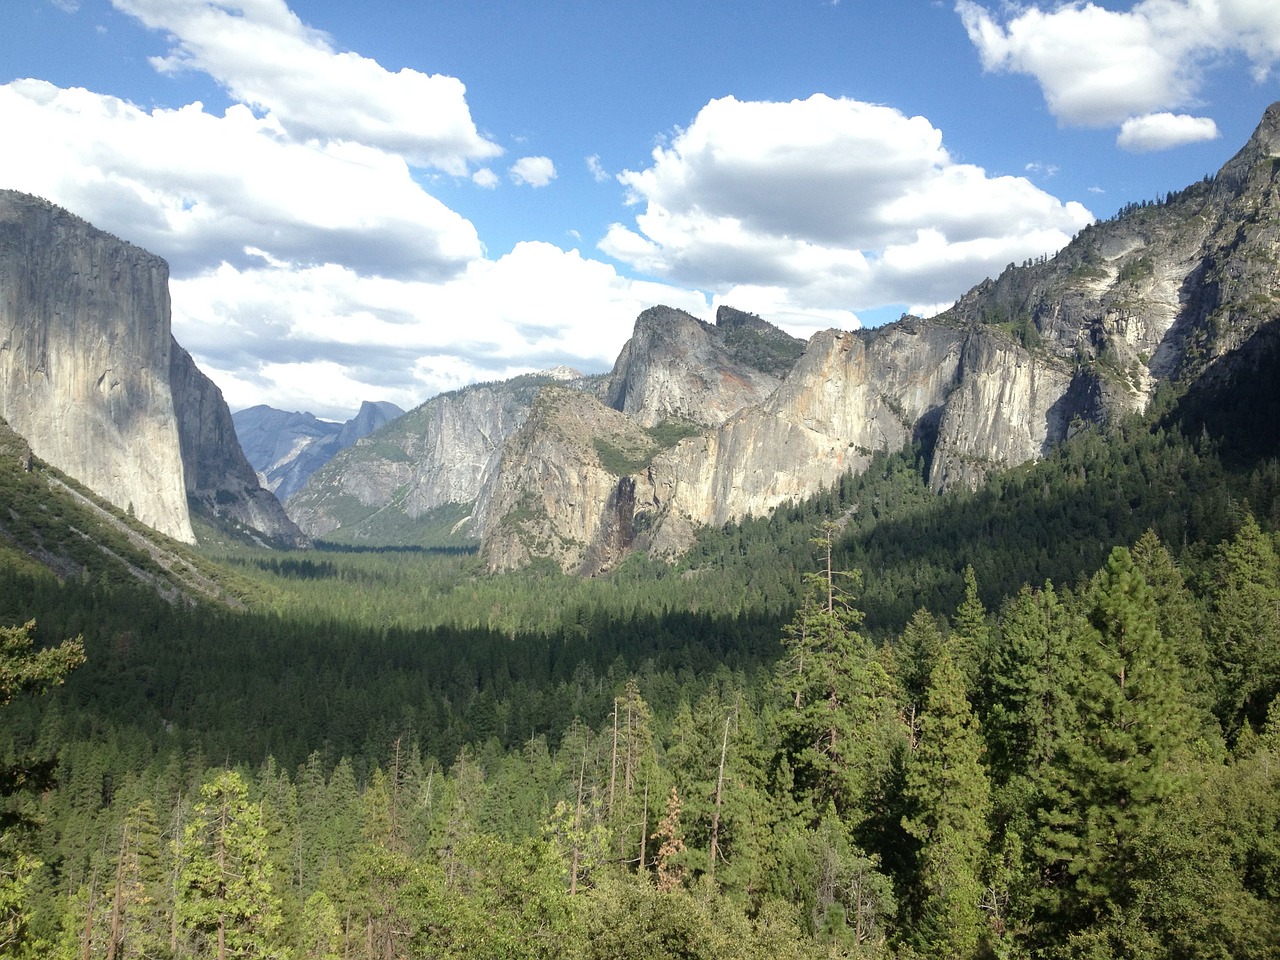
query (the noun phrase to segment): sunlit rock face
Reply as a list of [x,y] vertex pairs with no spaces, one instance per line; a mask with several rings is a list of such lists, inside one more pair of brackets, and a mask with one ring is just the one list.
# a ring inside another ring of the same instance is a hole
[[97,229],[61,209],[36,198],[0,190],[0,401],[0,414],[29,441],[35,454],[154,528],[180,541],[194,541],[187,503],[181,452],[169,378],[172,345],[167,266],[163,260]]
[[290,515],[310,536],[325,537],[340,529],[357,534],[376,515],[385,523],[388,513],[411,522],[436,509],[451,504],[473,504],[500,461],[503,443],[525,420],[538,390],[545,384],[572,381],[581,377],[574,371],[563,369],[492,384],[478,384],[437,396],[347,447],[310,476],[305,486],[285,502]]
[[193,543],[192,505],[214,523],[228,523],[249,535],[297,546],[307,543],[271,493],[261,489],[236,440],[229,410],[220,392],[172,337],[167,265],[162,259],[116,238],[44,200],[11,191],[0,191],[0,414],[29,442],[36,455],[150,526],[178,540]]
[[698,528],[769,512],[864,469],[875,452],[917,447],[934,491],[976,486],[995,471],[1044,456],[1075,431],[1145,407],[1165,380],[1232,375],[1236,354],[1280,314],[1280,107],[1272,107],[1248,144],[1214,177],[1085,229],[1063,251],[1009,267],[970,290],[949,310],[930,321],[910,317],[874,330],[820,331],[805,345],[757,317],[722,306],[713,325],[666,306],[643,311],[610,373],[597,377],[534,377],[472,387],[436,398],[336,457],[290,503],[291,512],[314,534],[388,515],[410,520],[446,503],[466,505],[457,526],[472,535],[491,570],[511,569],[541,558],[583,575],[607,571],[635,550],[670,558],[688,548]]

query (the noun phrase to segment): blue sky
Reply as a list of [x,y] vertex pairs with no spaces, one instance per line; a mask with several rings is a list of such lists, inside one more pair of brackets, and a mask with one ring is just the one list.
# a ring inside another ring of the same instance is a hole
[[0,128],[19,150],[0,149],[0,186],[39,194],[170,261],[175,335],[238,408],[261,402],[345,419],[365,398],[412,406],[445,389],[566,363],[588,372],[608,369],[642,308],[664,302],[710,319],[721,302],[758,313],[799,335],[939,310],[1006,263],[1056,251],[1086,223],[1211,174],[1245,142],[1269,103],[1280,98],[1280,5],[1271,0],[1148,0],[1120,3],[1003,3],[998,0],[764,0],[621,3],[373,0],[10,0],[0,29]]

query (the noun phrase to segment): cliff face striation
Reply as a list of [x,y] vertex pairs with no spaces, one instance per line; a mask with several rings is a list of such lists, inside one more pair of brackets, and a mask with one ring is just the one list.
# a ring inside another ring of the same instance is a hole
[[398,527],[409,535],[427,515],[446,506],[463,507],[465,517],[497,464],[505,441],[524,421],[541,386],[576,379],[578,373],[563,369],[494,384],[478,384],[433,398],[335,455],[324,467],[314,473],[304,487],[286,502],[290,515],[310,536],[363,540],[385,538],[387,529]]
[[[688,547],[699,527],[766,513],[865,467],[874,451],[919,447],[935,491],[979,484],[992,472],[1043,456],[1076,431],[1146,407],[1162,381],[1234,376],[1244,353],[1257,350],[1280,313],[1280,111],[1270,108],[1252,139],[1217,175],[1153,203],[1130,205],[1115,219],[1090,225],[1056,255],[1014,266],[971,289],[948,311],[929,321],[909,317],[874,330],[820,332],[805,345],[757,317],[724,307],[712,325],[665,306],[643,311],[610,374],[553,387],[543,380],[471,388],[430,402],[406,418],[401,433],[378,432],[329,465],[320,492],[331,499],[302,525],[317,533],[342,525],[340,503],[359,505],[355,518],[388,515],[408,518],[452,501],[492,570],[548,557],[566,570],[594,575],[634,550],[671,558]],[[290,505],[300,518],[319,495],[314,481]]]
[[170,379],[172,385],[189,507],[215,526],[228,525],[239,534],[289,547],[306,547],[311,543],[287,515],[276,496],[261,486],[238,441],[230,411],[218,387],[200,371],[188,353],[174,342],[173,346]]
[[759,404],[775,390],[789,367],[803,352],[803,342],[749,314],[721,307],[714,327],[682,311],[659,305],[643,312],[636,321],[632,337],[623,348],[603,390],[603,401],[647,428],[671,421],[706,427],[717,427],[743,408]]
[[0,414],[30,443],[35,455],[80,481],[101,497],[172,538],[193,543],[190,503],[220,518],[289,543],[304,542],[271,494],[261,491],[236,442],[226,405],[219,392],[171,337],[167,265],[161,259],[108,234],[44,200],[11,191],[0,191]]
[[[908,318],[875,330],[817,333],[794,366],[774,372],[776,385],[729,364],[711,328],[665,308],[645,311],[601,398],[646,427],[676,418],[702,427],[620,479],[603,501],[602,533],[579,553],[607,559],[637,548],[672,557],[688,547],[698,527],[770,511],[864,467],[872,451],[918,444],[930,463],[929,481],[936,491],[978,484],[992,471],[1039,458],[1079,428],[1146,407],[1162,380],[1229,376],[1236,358],[1280,313],[1280,105],[1274,105],[1248,143],[1217,175],[1155,203],[1129,206],[1113,221],[1093,224],[1054,257],[1008,267],[998,279],[982,282],[933,321]],[[495,569],[530,548],[512,541],[512,525],[499,526],[489,510],[481,550]],[[583,443],[558,449],[565,460],[542,474],[591,472]],[[577,500],[543,523],[542,530],[580,529],[586,509]],[[503,469],[516,469],[523,453],[511,449]]]
[[29,441],[35,454],[78,480],[121,509],[132,510],[141,521],[180,541],[193,542],[169,372],[172,347],[167,265],[161,259],[105,233],[49,203],[11,191],[0,191],[0,400],[0,416]]

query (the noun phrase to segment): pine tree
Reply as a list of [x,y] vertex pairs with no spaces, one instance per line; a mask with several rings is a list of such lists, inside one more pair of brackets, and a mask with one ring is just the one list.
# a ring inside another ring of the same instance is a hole
[[[783,642],[790,654],[778,666],[777,682],[785,702],[777,718],[782,750],[790,767],[800,800],[807,802],[814,823],[831,803],[851,823],[865,816],[862,801],[888,766],[889,745],[898,728],[893,684],[871,644],[858,630],[863,615],[850,603],[831,563],[834,527],[828,523],[817,542],[825,553],[825,569],[806,578],[808,588],[799,611],[784,631]],[[858,576],[845,574],[856,585]]]
[[180,865],[177,919],[195,953],[223,960],[277,956],[273,936],[280,922],[279,901],[273,892],[265,830],[259,805],[249,802],[247,786],[236,771],[226,771],[205,785],[175,851]]
[[1044,892],[1042,917],[1058,932],[1084,928],[1132,900],[1132,870],[1140,840],[1158,816],[1162,803],[1178,789],[1188,743],[1195,731],[1182,686],[1180,665],[1170,645],[1157,628],[1158,617],[1151,591],[1134,564],[1128,550],[1117,547],[1089,588],[1077,637],[1076,675],[1071,688],[1075,705],[1077,735],[1065,739],[1045,778],[1047,802],[1041,816],[1038,847],[1048,885]]
[[1217,556],[1209,622],[1213,656],[1218,672],[1218,715],[1230,733],[1236,731],[1246,719],[1261,727],[1269,701],[1280,691],[1280,561],[1270,539],[1260,529],[1252,516],[1246,513],[1234,538],[1222,545]]
[[978,594],[976,576],[972,565],[967,565],[964,572],[965,594],[960,606],[957,610],[948,642],[948,649],[964,681],[967,694],[971,699],[976,689],[980,673],[990,654],[990,630],[985,609]]
[[965,693],[965,678],[947,650],[943,650],[932,671],[920,723],[919,741],[907,771],[906,793],[913,812],[904,820],[904,829],[921,843],[917,858],[916,895],[909,938],[926,957],[960,958],[973,956],[984,938],[985,924],[980,904],[983,891],[982,876],[990,834],[988,820],[991,810],[990,787],[981,760],[984,745]]

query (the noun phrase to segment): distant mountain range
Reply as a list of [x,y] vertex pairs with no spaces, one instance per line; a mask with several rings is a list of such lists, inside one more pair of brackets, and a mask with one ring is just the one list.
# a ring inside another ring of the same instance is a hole
[[404,411],[393,403],[364,401],[356,416],[344,423],[322,420],[307,412],[286,412],[264,405],[259,405],[236,412],[232,417],[241,447],[265,487],[283,501],[302,487],[316,470],[328,462],[335,454],[402,415]]
[[1009,266],[934,319],[909,318],[872,330],[819,332],[805,344],[758,317],[722,306],[713,325],[666,306],[644,310],[611,372],[591,377],[562,369],[454,390],[403,414],[390,404],[367,403],[347,425],[257,406],[231,417],[220,395],[170,337],[165,264],[36,198],[0,192],[0,317],[9,333],[0,352],[0,411],[35,453],[126,511],[178,539],[192,539],[191,516],[274,543],[303,545],[309,537],[368,544],[472,543],[494,571],[543,559],[588,576],[609,570],[635,550],[669,558],[688,548],[698,528],[767,513],[866,468],[875,452],[917,447],[934,491],[979,484],[993,471],[1038,458],[1081,428],[1148,407],[1161,384],[1275,375],[1255,366],[1280,314],[1280,106],[1269,107],[1253,137],[1215,176],[1086,228],[1056,255]]
[[978,485],[990,472],[1043,456],[1074,431],[1147,407],[1159,385],[1246,370],[1250,344],[1280,316],[1280,103],[1269,108],[1252,138],[1216,175],[1154,203],[1131,205],[1112,221],[1093,224],[1055,256],[1015,265],[972,289],[951,309],[931,320],[910,317],[872,330],[820,332],[805,345],[757,317],[722,307],[714,326],[663,306],[644,311],[610,374],[557,381],[533,378],[469,387],[431,401],[336,457],[288,502],[289,513],[309,535],[372,542],[462,535],[476,543],[491,569],[502,570],[547,557],[567,571],[599,574],[636,549],[667,557],[686,549],[698,527],[766,513],[865,468],[873,452],[919,446],[934,490]]

